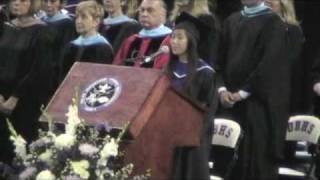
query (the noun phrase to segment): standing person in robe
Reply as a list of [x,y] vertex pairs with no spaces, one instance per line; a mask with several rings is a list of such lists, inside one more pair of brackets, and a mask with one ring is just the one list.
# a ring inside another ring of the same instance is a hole
[[40,114],[40,106],[48,95],[48,90],[50,86],[52,75],[52,70],[50,65],[51,49],[51,40],[50,35],[46,29],[45,23],[33,16],[40,8],[41,4],[41,0],[10,0],[9,5],[10,11],[16,18],[4,23],[2,32],[0,35],[0,52],[1,56],[0,65],[0,150],[0,160],[6,163],[10,163],[13,157],[13,147],[9,139],[9,133],[6,121],[6,117],[10,120],[17,131],[20,134],[29,142],[37,137],[37,132],[39,125],[38,118]]
[[[291,90],[290,103],[290,115],[304,114],[308,112],[306,112],[305,102],[304,101],[308,98],[304,95],[308,88],[306,84],[307,77],[306,76],[307,73],[305,69],[306,63],[302,57],[302,53],[303,47],[305,40],[304,35],[300,26],[296,18],[294,4],[294,0],[266,0],[266,5],[272,8],[275,13],[279,15],[286,25],[286,27],[288,38],[288,53],[290,60],[292,68]],[[287,161],[294,160],[296,149],[296,143],[290,142],[286,142],[285,151],[284,155]]]
[[[209,11],[209,9],[208,0],[192,0],[188,1],[176,0],[174,4],[174,8],[171,14],[170,19],[171,22],[174,22],[176,17],[182,12],[186,12],[191,14],[192,16],[196,17],[204,23],[206,23],[209,27],[210,25],[210,32],[207,33],[207,38],[202,40],[203,41],[200,45],[199,52],[199,56],[206,61],[209,65],[214,66],[214,64],[217,58],[218,50],[220,26],[214,14]],[[214,2],[211,3],[214,4]]]
[[75,19],[76,26],[76,30],[80,35],[78,38],[70,42],[64,54],[63,65],[61,68],[62,72],[59,80],[63,80],[63,79],[75,61],[108,64],[112,63],[113,56],[113,51],[111,46],[107,39],[98,33],[98,27],[103,17],[104,12],[103,7],[94,1],[84,1],[79,3],[76,9],[76,21]]
[[150,62],[145,62],[146,57],[158,51],[163,46],[169,46],[170,35],[172,30],[164,25],[166,18],[166,7],[165,3],[161,0],[143,0],[140,6],[139,11],[139,22],[143,29],[140,32],[129,37],[124,41],[117,53],[113,62],[113,64],[131,66],[152,68],[156,68],[160,69],[165,67],[169,61],[169,55],[166,53],[160,53],[157,57],[153,58]]
[[114,52],[117,52],[121,45],[124,40],[130,36],[139,32],[141,28],[137,21],[134,19],[130,18],[126,15],[124,14],[122,10],[122,6],[123,0],[104,0],[103,2],[105,11],[108,13],[108,17],[103,20],[103,25],[101,29],[100,30],[101,34],[108,39],[113,48]]
[[[173,87],[204,107],[207,108],[211,107],[210,109],[212,114],[214,110],[214,94],[215,90],[214,83],[214,69],[198,56],[198,51],[200,46],[199,45],[205,37],[210,28],[196,18],[186,13],[183,13],[177,17],[176,24],[172,34],[170,43],[171,51],[171,58],[167,70]],[[173,179],[186,180],[191,180],[195,179],[200,180],[209,180],[209,167],[208,165],[212,134],[212,116],[209,116],[203,120],[203,126],[200,136],[200,147],[185,147],[179,148],[175,151],[175,155],[173,167]]]
[[43,0],[43,8],[45,12],[46,15],[44,17],[40,18],[49,25],[48,26],[53,32],[54,39],[54,43],[52,47],[55,51],[54,55],[53,56],[54,61],[52,66],[54,67],[55,73],[54,86],[52,87],[51,94],[53,94],[59,85],[58,72],[62,62],[59,61],[63,55],[63,51],[69,42],[77,36],[76,32],[73,18],[68,15],[70,14],[63,13],[62,10],[65,3],[64,0]]
[[222,34],[221,46],[219,62],[215,68],[222,75],[218,86],[221,104],[224,108],[220,112],[225,111],[225,116],[233,119],[239,123],[245,133],[240,145],[238,155],[239,157],[231,174],[231,179],[240,180],[273,180],[277,179],[279,159],[283,158],[283,149],[287,124],[289,118],[291,78],[291,65],[292,63],[287,55],[287,34],[286,27],[281,18],[265,5],[264,0],[240,0],[244,6],[242,11],[231,15],[224,23]]
[[303,102],[306,97],[304,97],[304,93],[307,87],[304,83],[306,78],[304,74],[307,74],[304,69],[306,63],[301,56],[305,39],[304,35],[298,21],[297,21],[295,13],[294,2],[293,0],[266,0],[266,5],[270,6],[275,13],[279,15],[286,25],[286,28],[288,36],[288,46],[289,44],[288,51],[289,57],[292,63],[292,78],[291,83],[292,81],[291,93],[290,114],[293,115],[306,113],[305,111],[305,107],[300,107],[306,103]]

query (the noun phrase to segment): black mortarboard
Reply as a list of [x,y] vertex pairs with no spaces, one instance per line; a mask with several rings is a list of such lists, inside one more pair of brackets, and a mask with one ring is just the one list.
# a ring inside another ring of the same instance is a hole
[[175,24],[175,28],[173,29],[184,29],[190,33],[195,39],[197,42],[198,43],[205,40],[207,37],[208,32],[209,34],[210,28],[208,25],[201,21],[197,18],[185,12],[182,12],[176,19]]

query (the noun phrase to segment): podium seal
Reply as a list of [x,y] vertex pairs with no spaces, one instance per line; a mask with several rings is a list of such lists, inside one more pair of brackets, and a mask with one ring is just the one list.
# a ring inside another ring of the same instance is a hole
[[93,112],[95,112],[103,109],[112,104],[119,96],[121,92],[121,86],[119,82],[119,81],[114,78],[110,78],[106,77],[98,80],[89,85],[84,91],[81,95],[80,104],[81,108],[86,111]]

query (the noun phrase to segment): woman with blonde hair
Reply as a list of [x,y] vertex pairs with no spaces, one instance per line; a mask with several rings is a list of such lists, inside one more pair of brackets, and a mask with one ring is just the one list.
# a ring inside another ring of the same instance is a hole
[[287,23],[293,25],[299,25],[299,23],[296,18],[296,16],[294,4],[294,0],[266,0],[266,4],[276,13]]

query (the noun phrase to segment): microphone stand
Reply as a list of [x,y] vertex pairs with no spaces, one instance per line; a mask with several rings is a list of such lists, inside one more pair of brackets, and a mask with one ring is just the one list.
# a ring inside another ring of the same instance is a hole
[[126,63],[134,63],[138,60],[142,59],[143,61],[146,57],[147,56],[142,56],[140,57],[128,58],[123,61]]

